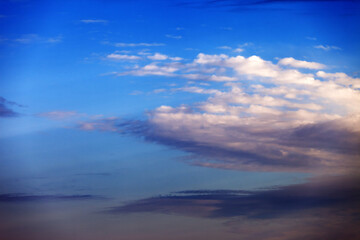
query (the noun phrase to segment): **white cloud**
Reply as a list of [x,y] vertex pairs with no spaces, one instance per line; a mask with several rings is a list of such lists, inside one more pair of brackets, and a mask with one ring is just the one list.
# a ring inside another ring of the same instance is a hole
[[108,60],[109,59],[116,60],[138,60],[142,58],[139,56],[133,55],[119,54],[114,53],[107,55]]
[[155,54],[151,56],[147,56],[148,59],[155,60],[165,60],[169,58],[168,56],[163,54],[157,53],[155,53]]
[[180,57],[179,57],[170,57],[169,59],[173,61],[180,61],[184,59]]
[[289,66],[297,68],[317,69],[323,69],[327,67],[323,64],[322,64],[315,62],[311,62],[299,60],[297,60],[291,57],[287,57],[289,58],[284,58],[279,60],[278,64],[286,66]]
[[220,46],[216,48],[226,50],[230,50],[233,49],[229,46]]
[[316,73],[317,76],[322,78],[335,81],[336,83],[344,85],[353,87],[354,88],[360,88],[360,78],[353,78],[344,73],[340,72],[334,73],[328,73],[321,71],[320,71]]
[[321,49],[326,51],[333,50],[341,50],[341,48],[336,46],[322,45],[318,45],[314,46],[314,48]]
[[139,76],[154,75],[174,77],[186,79],[224,82],[225,89],[209,89],[196,86],[175,88],[171,91],[184,91],[192,93],[211,95],[204,101],[188,106],[182,105],[178,107],[162,106],[150,113],[146,126],[157,130],[143,133],[147,139],[171,145],[203,157],[201,160],[195,158],[193,164],[205,166],[229,166],[234,169],[256,169],[282,171],[341,171],[356,166],[359,155],[355,150],[359,141],[360,127],[360,105],[355,103],[360,102],[359,79],[350,77],[344,73],[328,73],[321,71],[314,73],[304,73],[299,70],[283,68],[287,65],[300,68],[317,69],[326,67],[320,63],[301,61],[292,58],[282,59],[278,65],[257,56],[245,57],[241,56],[231,57],[225,54],[211,55],[200,53],[194,60],[187,63],[153,63],[137,67],[125,73]]
[[136,68],[130,71],[117,74],[120,76],[125,75],[145,76],[148,75],[169,76],[176,76],[176,74],[174,72],[178,71],[179,69],[176,65],[170,64],[163,66],[159,66],[155,63],[150,63],[152,64],[145,65],[145,66],[140,68]]
[[245,50],[242,48],[236,48],[234,51],[234,52],[239,53],[243,52]]
[[150,47],[159,46],[163,46],[166,44],[160,43],[115,43],[114,45],[117,47]]

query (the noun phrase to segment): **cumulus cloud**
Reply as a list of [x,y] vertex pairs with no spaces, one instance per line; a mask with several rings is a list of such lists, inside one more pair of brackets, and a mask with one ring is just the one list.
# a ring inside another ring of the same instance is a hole
[[337,82],[335,83],[341,84],[346,86],[350,86],[354,88],[360,88],[360,78],[353,78],[344,73],[340,72],[334,73],[327,73],[323,71],[318,71],[316,74],[317,76],[327,80],[331,80]]
[[279,60],[278,64],[286,66],[289,66],[297,68],[317,69],[322,69],[326,68],[326,66],[322,64],[315,62],[310,62],[299,60],[297,60],[291,57],[287,57],[289,58],[284,58]]
[[[225,54],[211,55],[200,53],[191,62],[153,62],[119,74],[126,75],[147,76],[145,75],[172,77],[211,82],[223,82],[223,89],[208,89],[198,86],[176,88],[172,91],[184,91],[192,93],[210,95],[205,101],[186,106],[162,106],[148,113],[148,119],[143,121],[128,121],[116,122],[109,130],[138,135],[148,140],[181,149],[193,155],[186,161],[190,164],[207,167],[263,171],[341,172],[359,167],[360,131],[360,105],[354,103],[360,102],[359,79],[352,78],[344,73],[328,73],[321,71],[314,73],[304,73],[297,69],[291,69],[256,56],[237,56],[231,57]],[[289,64],[305,67],[311,70],[324,66],[320,63],[300,61],[288,57]],[[96,124],[88,129],[96,130]],[[98,122],[101,130],[105,128]]]

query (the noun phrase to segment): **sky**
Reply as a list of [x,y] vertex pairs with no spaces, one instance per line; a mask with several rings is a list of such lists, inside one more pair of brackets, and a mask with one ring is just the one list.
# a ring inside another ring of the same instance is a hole
[[177,0],[171,1],[119,0],[56,1],[34,0],[0,0],[0,238],[12,240],[78,239],[147,239],[230,239],[296,240],[301,239],[359,239],[360,179],[360,45],[360,2],[356,0]]

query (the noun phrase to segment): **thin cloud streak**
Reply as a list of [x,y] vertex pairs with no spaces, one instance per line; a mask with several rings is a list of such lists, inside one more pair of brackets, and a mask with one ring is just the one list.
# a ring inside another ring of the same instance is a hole
[[103,197],[91,195],[38,195],[18,194],[0,194],[0,202],[10,202],[14,203],[19,202],[33,202],[54,201],[58,201],[77,200],[90,200],[103,199]]

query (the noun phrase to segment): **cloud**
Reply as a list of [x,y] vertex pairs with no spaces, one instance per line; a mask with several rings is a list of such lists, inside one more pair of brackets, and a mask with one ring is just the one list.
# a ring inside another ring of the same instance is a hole
[[55,37],[46,37],[40,36],[37,34],[24,34],[19,37],[11,40],[17,43],[25,44],[38,43],[57,43],[61,42],[63,38],[62,35],[59,35]]
[[221,46],[219,47],[218,48],[218,49],[229,50],[233,49],[229,46]]
[[14,117],[18,117],[20,114],[11,109],[10,106],[21,107],[23,107],[24,106],[17,103],[10,101],[9,101],[4,98],[0,96],[0,119],[1,117],[3,118]]
[[[201,53],[188,62],[155,62],[134,68],[117,75],[153,76],[174,77],[178,79],[217,82],[223,82],[223,89],[208,89],[197,86],[176,88],[170,91],[184,91],[196,94],[209,94],[206,100],[186,106],[162,106],[149,112],[146,121],[131,121],[123,120],[107,127],[112,131],[137,135],[147,140],[177,148],[193,155],[186,162],[199,166],[230,169],[262,171],[340,172],[359,167],[360,131],[360,106],[355,102],[360,102],[359,79],[353,78],[344,73],[329,73],[322,71],[312,73],[311,69],[325,67],[320,63],[301,61],[291,58],[281,60],[279,65],[256,56],[245,57],[240,55],[232,57],[224,54],[212,55]],[[281,64],[287,64],[309,69],[307,73],[285,67]],[[88,129],[95,130],[98,123],[101,130],[105,129],[99,122]]]
[[155,60],[165,60],[169,58],[168,56],[163,54],[157,53],[155,53],[155,54],[151,56],[147,56],[148,59]]
[[168,63],[165,65],[160,66],[156,63],[150,63],[140,68],[136,68],[130,71],[117,74],[120,76],[125,75],[145,76],[148,75],[167,76],[175,76],[174,72],[178,71],[179,67],[178,63]]
[[51,43],[57,43],[62,42],[63,37],[61,36],[63,35],[60,35],[56,37],[52,37],[45,40],[46,42]]
[[91,24],[94,23],[100,23],[105,24],[109,22],[107,20],[99,19],[83,19],[85,20],[80,20],[81,23]]
[[316,73],[317,76],[327,80],[331,80],[334,81],[339,84],[347,86],[351,86],[353,88],[360,88],[360,78],[353,78],[344,73],[340,72],[334,73],[327,73],[323,71],[320,71]]
[[38,195],[18,194],[0,194],[0,202],[9,202],[13,203],[20,202],[29,202],[56,201],[81,200],[85,200],[102,199],[102,197],[91,195]]
[[291,57],[287,57],[289,58],[284,58],[279,60],[278,64],[286,66],[289,66],[297,68],[317,69],[323,69],[327,67],[323,64],[322,64],[315,62],[309,62],[305,61],[297,60]]
[[88,121],[79,122],[77,127],[82,130],[85,131],[91,131],[96,130],[100,131],[117,132],[121,132],[121,131],[116,125],[119,121],[119,119],[115,117],[109,117],[107,118],[103,118],[103,119],[90,122]]
[[179,35],[175,35],[167,34],[165,36],[168,38],[176,39],[180,39],[183,37]]
[[52,111],[48,112],[45,112],[37,114],[37,116],[43,117],[46,118],[53,120],[63,120],[79,116],[84,114],[80,114],[75,111]]
[[122,54],[113,53],[106,56],[107,59],[116,60],[138,60],[143,59],[139,56],[134,55],[130,55]]
[[36,34],[25,34],[20,37],[15,39],[14,40],[14,41],[19,43],[26,44],[36,41],[40,40],[40,37]]
[[117,47],[150,47],[159,46],[163,46],[166,44],[160,43],[115,43],[114,45]]
[[336,46],[322,45],[318,45],[314,46],[314,48],[321,49],[326,51],[333,50],[341,50],[341,48]]
[[360,237],[360,232],[358,228],[360,212],[359,176],[348,175],[316,178],[306,183],[254,191],[234,190],[194,190],[177,192],[172,194],[143,199],[131,202],[121,206],[111,208],[106,211],[112,214],[128,214],[142,212],[173,214],[214,219],[222,219],[225,225],[244,239],[328,239],[356,239]]
[[236,48],[234,51],[234,52],[239,53],[244,51],[244,49],[242,48]]

